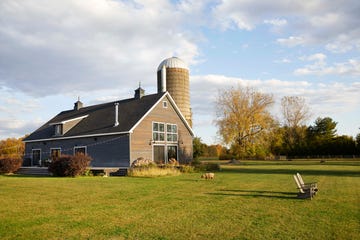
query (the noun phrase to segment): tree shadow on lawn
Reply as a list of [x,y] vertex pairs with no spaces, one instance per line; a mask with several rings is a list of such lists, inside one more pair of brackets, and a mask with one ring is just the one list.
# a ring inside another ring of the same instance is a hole
[[247,197],[252,197],[259,198],[257,197],[268,198],[289,199],[291,199],[297,198],[297,193],[295,192],[283,192],[273,191],[253,190],[220,190],[220,192],[209,193],[205,193],[210,195],[227,196]]
[[343,171],[339,170],[323,170],[301,169],[273,169],[251,168],[244,168],[238,167],[240,168],[222,168],[222,172],[227,173],[236,173],[257,174],[284,174],[293,175],[297,173],[298,172],[306,176],[306,175],[321,176],[319,175],[332,176],[355,177],[360,177],[360,171],[352,170],[347,170]]

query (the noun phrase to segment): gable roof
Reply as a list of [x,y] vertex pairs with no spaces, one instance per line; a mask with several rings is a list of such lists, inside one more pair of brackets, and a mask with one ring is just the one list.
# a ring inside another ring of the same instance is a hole
[[[163,92],[144,96],[141,98],[133,98],[101,104],[81,108],[78,110],[68,110],[60,113],[39,128],[24,139],[24,142],[33,142],[38,141],[62,139],[82,137],[119,134],[130,133],[165,96],[169,97],[171,103],[179,116],[185,124],[191,134],[194,135],[191,128],[183,116],[168,92]],[[58,136],[54,136],[54,125],[61,123],[65,123],[73,120],[74,119],[81,119],[77,124],[62,135]],[[118,125],[114,127],[115,119],[115,103],[118,103]]]

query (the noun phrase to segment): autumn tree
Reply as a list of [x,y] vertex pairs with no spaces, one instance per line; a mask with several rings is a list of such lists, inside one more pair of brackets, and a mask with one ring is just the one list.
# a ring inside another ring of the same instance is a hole
[[284,134],[283,138],[286,151],[291,154],[299,154],[299,149],[303,149],[305,147],[307,134],[306,133],[307,128],[305,126],[306,122],[310,116],[310,111],[308,105],[303,97],[295,96],[286,96],[281,99],[281,105],[282,113],[284,121]]
[[256,149],[257,144],[263,140],[263,138],[269,130],[274,122],[272,117],[268,110],[270,106],[274,103],[273,96],[269,94],[260,93],[254,89],[247,87],[244,88],[239,86],[236,88],[232,88],[219,91],[216,103],[216,119],[215,121],[218,128],[218,132],[224,143],[232,146],[233,151],[240,157],[248,156],[249,154],[253,154]]
[[305,100],[303,97],[295,96],[286,96],[281,99],[281,104],[282,112],[284,119],[284,125],[290,127],[290,128],[305,125],[310,116],[310,111],[308,105],[307,105]]
[[17,138],[19,139],[13,138],[8,138],[4,140],[0,140],[0,158],[4,157],[17,158],[22,158],[22,157],[24,153],[25,145],[22,141],[23,138]]

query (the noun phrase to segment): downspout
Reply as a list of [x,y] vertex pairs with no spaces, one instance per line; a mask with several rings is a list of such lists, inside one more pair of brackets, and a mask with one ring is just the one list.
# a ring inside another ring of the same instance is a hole
[[115,120],[114,127],[118,126],[119,125],[118,116],[118,107],[119,103],[115,103],[114,106],[115,104]]

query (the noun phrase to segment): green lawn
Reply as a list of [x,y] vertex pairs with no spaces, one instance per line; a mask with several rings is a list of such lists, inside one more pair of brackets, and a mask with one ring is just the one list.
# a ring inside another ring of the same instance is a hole
[[[98,177],[63,178],[48,177],[0,176],[0,239],[360,239],[360,161],[328,162],[321,164],[317,161],[244,161],[239,165],[222,165],[222,171],[217,173],[214,180],[205,180],[200,178],[201,173],[185,174],[174,177],[148,178],[113,177],[108,178]],[[296,188],[292,175],[299,171],[307,182],[317,181],[320,191],[313,200],[304,200],[296,199]]]

